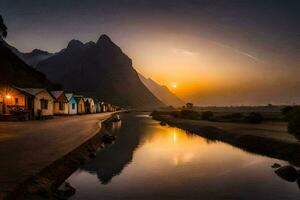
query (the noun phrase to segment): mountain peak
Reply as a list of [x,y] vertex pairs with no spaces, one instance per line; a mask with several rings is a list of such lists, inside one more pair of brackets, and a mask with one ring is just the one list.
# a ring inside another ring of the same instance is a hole
[[98,38],[97,44],[109,43],[113,43],[109,36],[105,34],[102,34],[99,39]]
[[76,48],[80,47],[84,45],[81,41],[73,39],[74,40],[71,40],[68,44],[67,48]]
[[48,55],[52,53],[49,53],[49,52],[38,49],[35,49],[31,51],[32,52],[26,53],[24,54],[32,55],[36,55],[43,54]]

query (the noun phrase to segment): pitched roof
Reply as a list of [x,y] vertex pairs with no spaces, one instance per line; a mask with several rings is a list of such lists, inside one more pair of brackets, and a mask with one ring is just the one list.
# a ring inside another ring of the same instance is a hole
[[79,102],[82,98],[83,102],[84,100],[83,96],[78,95],[74,95],[74,97],[77,103],[79,103]]
[[48,91],[46,89],[42,88],[16,88],[19,90],[29,94],[35,96],[41,92],[46,91]]
[[67,98],[69,102],[73,96],[75,100],[75,95],[74,97],[73,93],[66,93],[65,95]]
[[51,93],[56,99],[60,97],[64,92],[62,91],[51,91]]

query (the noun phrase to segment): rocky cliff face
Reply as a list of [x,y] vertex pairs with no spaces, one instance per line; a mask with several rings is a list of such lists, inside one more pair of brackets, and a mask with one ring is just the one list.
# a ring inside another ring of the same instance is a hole
[[1,55],[0,64],[0,84],[8,84],[17,86],[22,87],[36,87],[57,88],[61,88],[57,85],[55,85],[47,79],[45,75],[29,66],[14,53],[7,45],[4,41],[0,41],[0,57]]
[[24,53],[20,51],[16,48],[10,45],[4,41],[3,40],[3,44],[7,47],[16,55],[28,65],[34,68],[38,63],[54,55],[53,53],[49,53],[49,52],[37,49],[32,50],[31,52],[25,53]]
[[140,80],[137,73],[132,66],[132,62],[130,58],[122,52],[122,50],[115,44],[111,40],[108,36],[102,35],[96,43],[92,42],[89,42],[85,44],[77,40],[70,41],[67,47],[60,52],[49,58],[41,62],[37,65],[37,69],[46,74],[49,79],[64,85],[65,89],[74,92],[92,96],[121,106],[134,107],[155,107],[163,105],[143,84]]
[[150,78],[145,78],[143,75],[139,74],[139,77],[140,79],[147,88],[160,100],[166,105],[170,105],[176,107],[178,107],[184,105],[183,101],[180,99],[165,86],[157,83]]

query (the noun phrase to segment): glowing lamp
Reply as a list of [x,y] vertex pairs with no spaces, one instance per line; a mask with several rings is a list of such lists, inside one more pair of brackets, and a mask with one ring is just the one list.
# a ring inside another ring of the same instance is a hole
[[6,97],[5,95],[6,99],[11,99],[11,95],[6,95]]

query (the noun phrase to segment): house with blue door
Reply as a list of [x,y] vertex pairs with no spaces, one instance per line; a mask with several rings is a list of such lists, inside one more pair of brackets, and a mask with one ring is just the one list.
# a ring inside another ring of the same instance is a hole
[[67,114],[72,115],[76,115],[77,113],[77,102],[75,97],[73,93],[67,93],[65,94],[68,100],[69,113]]

